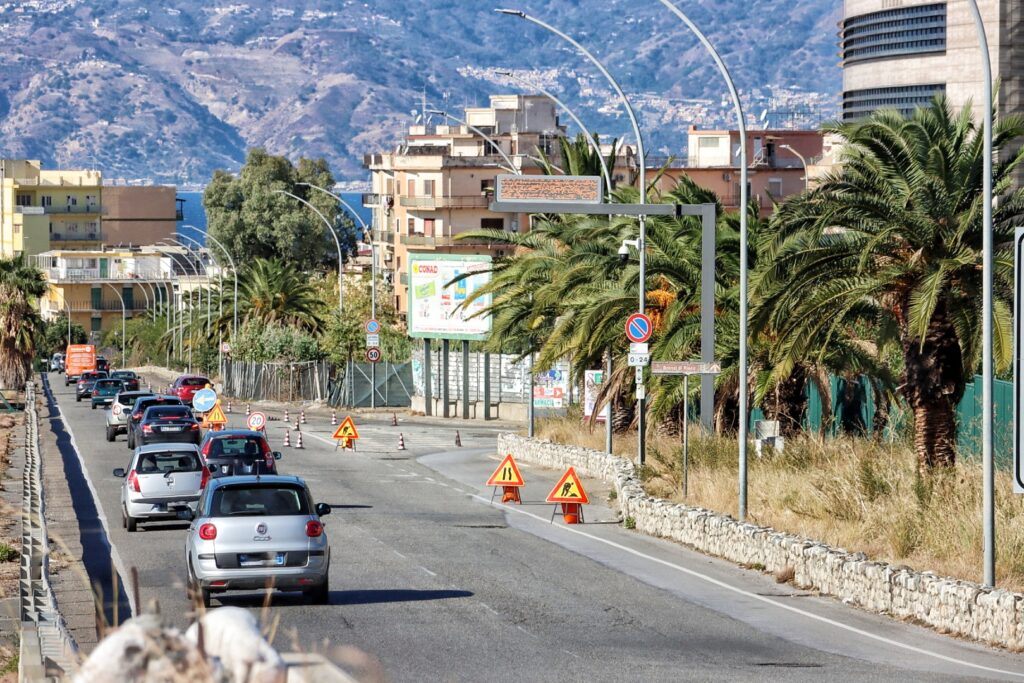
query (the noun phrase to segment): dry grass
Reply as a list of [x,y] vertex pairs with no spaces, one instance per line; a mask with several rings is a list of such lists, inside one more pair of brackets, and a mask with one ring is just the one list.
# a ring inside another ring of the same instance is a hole
[[[982,576],[982,469],[977,462],[961,462],[953,471],[937,475],[929,481],[918,478],[913,451],[907,443],[878,443],[865,439],[841,438],[822,441],[811,436],[787,440],[784,454],[767,453],[758,459],[751,448],[748,475],[748,518],[753,522],[825,542],[833,546],[866,553],[871,558],[967,580],[980,581]],[[738,506],[736,439],[704,434],[694,427],[690,435],[688,500],[682,500],[682,450],[679,438],[652,437],[648,442],[648,462],[639,472],[650,495],[735,515]],[[1024,496],[1014,495],[1009,472],[996,473],[997,562],[997,586],[1024,592]],[[536,434],[542,438],[604,450],[603,427],[591,431],[574,418],[541,421]],[[615,436],[614,452],[635,459],[636,432]]]

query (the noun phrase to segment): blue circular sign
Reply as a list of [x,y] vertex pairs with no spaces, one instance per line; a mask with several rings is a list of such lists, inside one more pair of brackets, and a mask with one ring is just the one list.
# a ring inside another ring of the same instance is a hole
[[653,329],[653,325],[649,317],[640,313],[634,313],[627,319],[626,326],[626,333],[629,340],[635,343],[642,343],[649,340]]
[[194,393],[192,404],[194,409],[198,412],[207,412],[213,408],[217,400],[217,394],[213,389],[205,388]]
[[380,325],[378,321],[374,319],[370,319],[365,324],[365,329],[368,334],[375,334],[379,333],[380,329]]

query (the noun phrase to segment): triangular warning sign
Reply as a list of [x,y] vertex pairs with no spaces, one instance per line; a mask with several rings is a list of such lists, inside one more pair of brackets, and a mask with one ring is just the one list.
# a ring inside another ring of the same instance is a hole
[[499,466],[490,477],[486,485],[493,486],[522,487],[526,484],[511,454],[508,454]]
[[546,502],[553,503],[578,503],[585,504],[589,503],[589,499],[573,467],[570,467],[556,485],[546,498]]
[[345,417],[345,418],[335,431],[332,438],[337,439],[358,439],[359,437],[356,427],[350,415]]
[[228,421],[220,403],[219,399],[215,404],[213,408],[209,411],[204,419],[204,423],[210,425],[225,425]]

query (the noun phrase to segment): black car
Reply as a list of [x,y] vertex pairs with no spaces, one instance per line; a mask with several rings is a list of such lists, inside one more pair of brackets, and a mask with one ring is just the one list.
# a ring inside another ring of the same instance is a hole
[[183,405],[152,405],[146,409],[141,419],[134,427],[132,440],[136,447],[160,443],[192,443],[198,445],[202,437],[200,425],[193,415],[191,409]]
[[276,461],[282,457],[280,452],[272,451],[263,432],[240,430],[208,431],[200,446],[200,452],[207,466],[212,466],[213,476],[223,476],[253,474],[277,474]]
[[111,373],[110,377],[114,379],[121,379],[125,386],[125,391],[138,391],[140,388],[140,378],[134,371],[126,370],[116,370]]
[[76,385],[76,401],[81,402],[83,398],[90,398],[97,379],[106,378],[108,374],[104,371],[87,371],[80,375]]
[[157,405],[179,406],[184,404],[177,397],[162,395],[147,395],[137,399],[131,408],[126,420],[126,429],[127,445],[130,450],[134,450],[136,446],[134,441],[135,427],[143,417],[144,413],[150,406]]
[[108,359],[102,356],[96,356],[96,367],[97,371],[104,371],[109,373],[110,369]]

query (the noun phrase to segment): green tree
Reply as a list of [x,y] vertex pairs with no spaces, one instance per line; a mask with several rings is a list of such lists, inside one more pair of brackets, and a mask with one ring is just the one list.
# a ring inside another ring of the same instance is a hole
[[22,257],[11,259],[0,259],[0,389],[21,389],[32,373],[32,361],[36,354],[36,342],[44,328],[37,310],[37,300],[47,292],[47,285],[43,272],[27,264]]
[[[48,357],[55,353],[64,351],[68,343],[68,317],[66,312],[62,312],[53,319],[43,324],[41,337],[38,342],[38,354]],[[84,328],[79,324],[73,322],[71,326],[71,344],[83,344],[88,342],[88,336]]]
[[301,158],[296,167],[285,157],[269,155],[262,147],[250,150],[245,163],[237,176],[221,170],[217,170],[204,192],[203,203],[207,213],[209,233],[222,242],[239,264],[258,258],[287,260],[303,272],[337,265],[337,248],[322,219],[305,205],[275,190],[285,190],[306,200],[320,211],[339,235],[344,258],[355,251],[356,229],[329,196],[299,184],[308,183],[329,189],[335,181],[325,160]]
[[[777,330],[776,356],[824,355],[835,339],[856,326],[873,328],[880,339],[893,338],[899,342],[903,363],[900,392],[913,413],[915,445],[922,473],[956,464],[956,408],[964,392],[966,376],[980,365],[983,139],[968,107],[954,117],[946,100],[939,98],[907,119],[895,111],[880,111],[863,121],[826,127],[844,138],[842,169],[823,178],[815,189],[784,204],[773,219],[775,234],[767,251],[772,263],[759,275],[757,320]],[[994,343],[997,365],[1006,368],[1012,352],[1011,298],[1013,274],[1012,229],[1024,213],[1024,189],[1012,190],[1011,175],[1024,156],[1022,152],[1006,154],[994,170],[994,189],[999,198],[995,215],[996,287]],[[994,130],[997,151],[1024,134],[1024,117],[1003,117]]]
[[[325,301],[321,296],[314,280],[289,261],[256,258],[240,273],[238,294],[239,322],[251,321],[265,325],[278,324],[297,327],[315,333],[321,331],[325,318]],[[216,288],[212,289],[212,296],[219,298],[223,307],[223,316],[219,315],[220,305],[211,306],[211,315],[218,316],[210,327],[210,339],[217,339],[221,333],[226,337],[230,336],[233,320],[234,295],[233,284],[225,283],[224,289],[218,293]],[[202,336],[206,329],[205,309],[197,306],[194,310],[192,333],[196,336]]]

